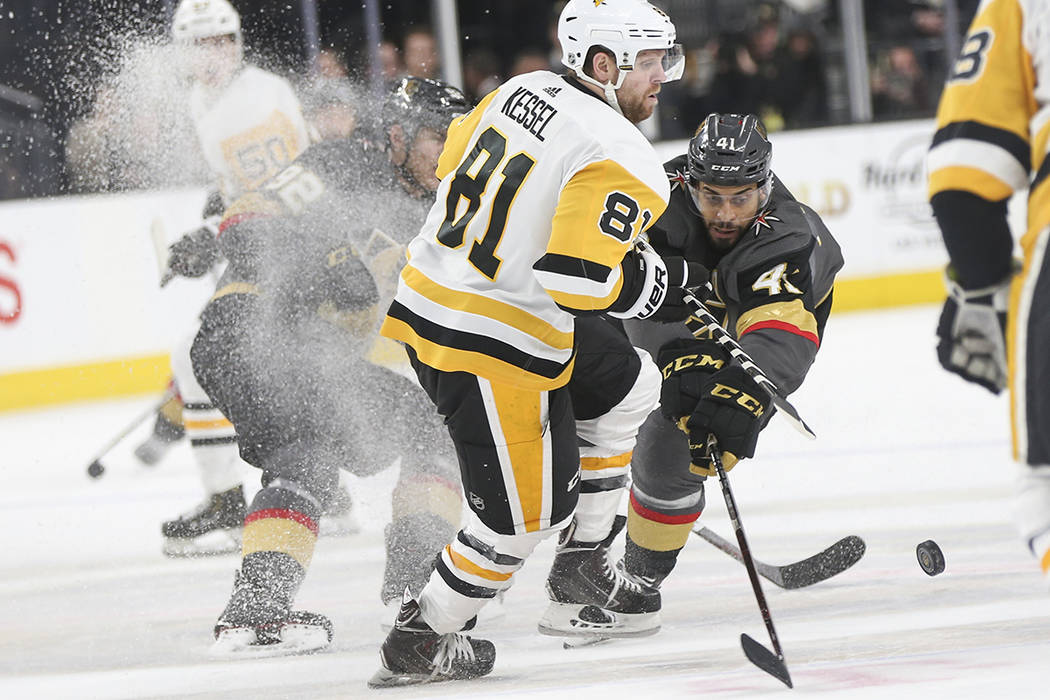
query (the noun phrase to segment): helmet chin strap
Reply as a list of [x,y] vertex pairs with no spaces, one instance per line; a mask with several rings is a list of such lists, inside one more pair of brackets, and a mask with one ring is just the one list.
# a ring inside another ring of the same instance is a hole
[[577,72],[576,77],[584,82],[591,84],[602,89],[605,101],[620,115],[624,116],[621,108],[616,97],[616,92],[622,85],[628,71],[624,69],[619,69],[619,73],[615,84],[612,82],[602,83],[587,74],[581,70]]

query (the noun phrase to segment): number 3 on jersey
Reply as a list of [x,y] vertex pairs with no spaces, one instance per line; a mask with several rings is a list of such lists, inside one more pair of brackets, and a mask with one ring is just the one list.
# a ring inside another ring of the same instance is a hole
[[[446,216],[437,234],[438,241],[451,248],[459,248],[463,243],[466,229],[478,211],[489,180],[503,161],[507,148],[507,138],[494,128],[489,126],[478,139],[474,147],[457,170],[446,199]],[[468,258],[474,267],[490,279],[495,279],[502,261],[495,253],[505,228],[509,210],[519,189],[535,164],[535,160],[522,151],[510,158],[500,171],[503,179],[492,201],[488,224],[482,237],[473,241]],[[463,199],[466,203],[466,210],[459,214]]]

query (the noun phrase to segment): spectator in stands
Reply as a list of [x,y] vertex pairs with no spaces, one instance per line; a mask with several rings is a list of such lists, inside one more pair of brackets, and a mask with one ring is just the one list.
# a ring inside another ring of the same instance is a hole
[[463,66],[463,73],[464,91],[471,103],[475,103],[504,82],[500,72],[499,60],[494,52],[486,48],[479,48],[471,51],[464,57]]
[[406,74],[401,58],[401,53],[399,48],[394,42],[387,40],[383,40],[378,47],[379,72],[382,80],[385,84],[391,83]]
[[928,113],[931,106],[928,82],[926,75],[919,62],[914,49],[909,45],[900,44],[890,48],[880,56],[872,73],[872,87],[873,109],[875,118],[901,118],[921,116]]
[[535,48],[526,48],[517,54],[511,66],[509,73],[509,77],[540,70],[550,70],[548,54],[542,50]]
[[431,30],[423,25],[410,28],[405,34],[402,43],[402,50],[405,74],[413,76],[434,79],[440,78],[440,57],[438,53],[436,40]]
[[324,49],[318,54],[312,78],[301,89],[304,114],[308,122],[317,132],[316,136],[324,140],[332,138],[348,138],[353,132],[357,123],[357,106],[359,99],[357,92],[349,78],[349,70],[343,58],[334,49]]
[[790,32],[784,44],[779,50],[776,62],[779,66],[778,93],[778,106],[787,128],[796,128],[826,123],[829,119],[827,87],[823,63],[814,33],[807,29],[798,28]]

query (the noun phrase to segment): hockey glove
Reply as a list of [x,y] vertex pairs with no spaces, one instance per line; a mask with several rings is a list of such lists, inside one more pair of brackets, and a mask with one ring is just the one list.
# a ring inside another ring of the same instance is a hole
[[714,476],[716,472],[711,464],[707,448],[707,435],[714,434],[723,453],[723,465],[726,470],[731,469],[739,459],[752,457],[755,451],[758,435],[764,423],[763,419],[769,406],[769,395],[738,365],[732,365],[711,375],[703,387],[701,398],[692,414],[684,422],[684,427],[690,438],[691,471],[704,476]]
[[678,338],[665,343],[657,353],[657,363],[663,375],[660,401],[662,414],[674,422],[693,413],[701,397],[703,386],[714,373],[730,364],[730,354],[715,341],[689,338]]
[[197,229],[188,233],[169,247],[168,267],[174,275],[191,278],[198,278],[207,273],[222,257],[217,238],[217,228],[209,221]]
[[690,262],[681,257],[664,257],[664,263],[668,272],[669,288],[662,304],[650,317],[653,320],[667,323],[685,321],[692,313],[692,308],[686,304],[683,297],[684,287],[693,290],[703,298],[702,290],[707,290],[710,278],[710,272],[700,263]]
[[1010,282],[1009,277],[998,285],[976,290],[964,290],[955,280],[950,267],[946,270],[945,281],[949,294],[942,310],[937,329],[938,342],[937,349],[938,359],[944,368],[997,394],[1007,385],[1007,364],[1005,344],[1006,311]]
[[620,296],[629,300],[625,303],[618,300],[608,311],[609,315],[623,319],[635,318],[644,319],[652,317],[665,302],[670,289],[701,286],[707,283],[710,276],[708,270],[698,263],[690,262],[680,257],[670,257],[665,260],[642,239],[638,239],[625,257],[622,264],[625,280],[629,285]]

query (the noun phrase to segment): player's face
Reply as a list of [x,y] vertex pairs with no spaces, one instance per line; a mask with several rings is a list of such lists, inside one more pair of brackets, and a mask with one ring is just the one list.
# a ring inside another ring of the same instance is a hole
[[202,38],[194,42],[193,46],[192,69],[193,75],[196,80],[206,85],[217,87],[225,85],[236,71],[240,61],[240,50],[237,44],[235,35]]
[[436,191],[440,182],[435,173],[440,155],[444,147],[445,135],[434,129],[424,127],[418,130],[407,155],[405,166],[416,181],[422,185],[431,193]]
[[744,186],[723,186],[701,183],[698,188],[690,184],[689,189],[707,227],[709,239],[716,248],[724,250],[733,247],[743,234],[751,225],[758,212],[761,201],[761,190],[756,184]]
[[628,72],[620,88],[616,91],[618,103],[625,117],[636,125],[651,116],[658,102],[658,95],[661,85],[667,78],[662,62],[667,51],[661,50],[644,50],[637,54],[633,70]]

